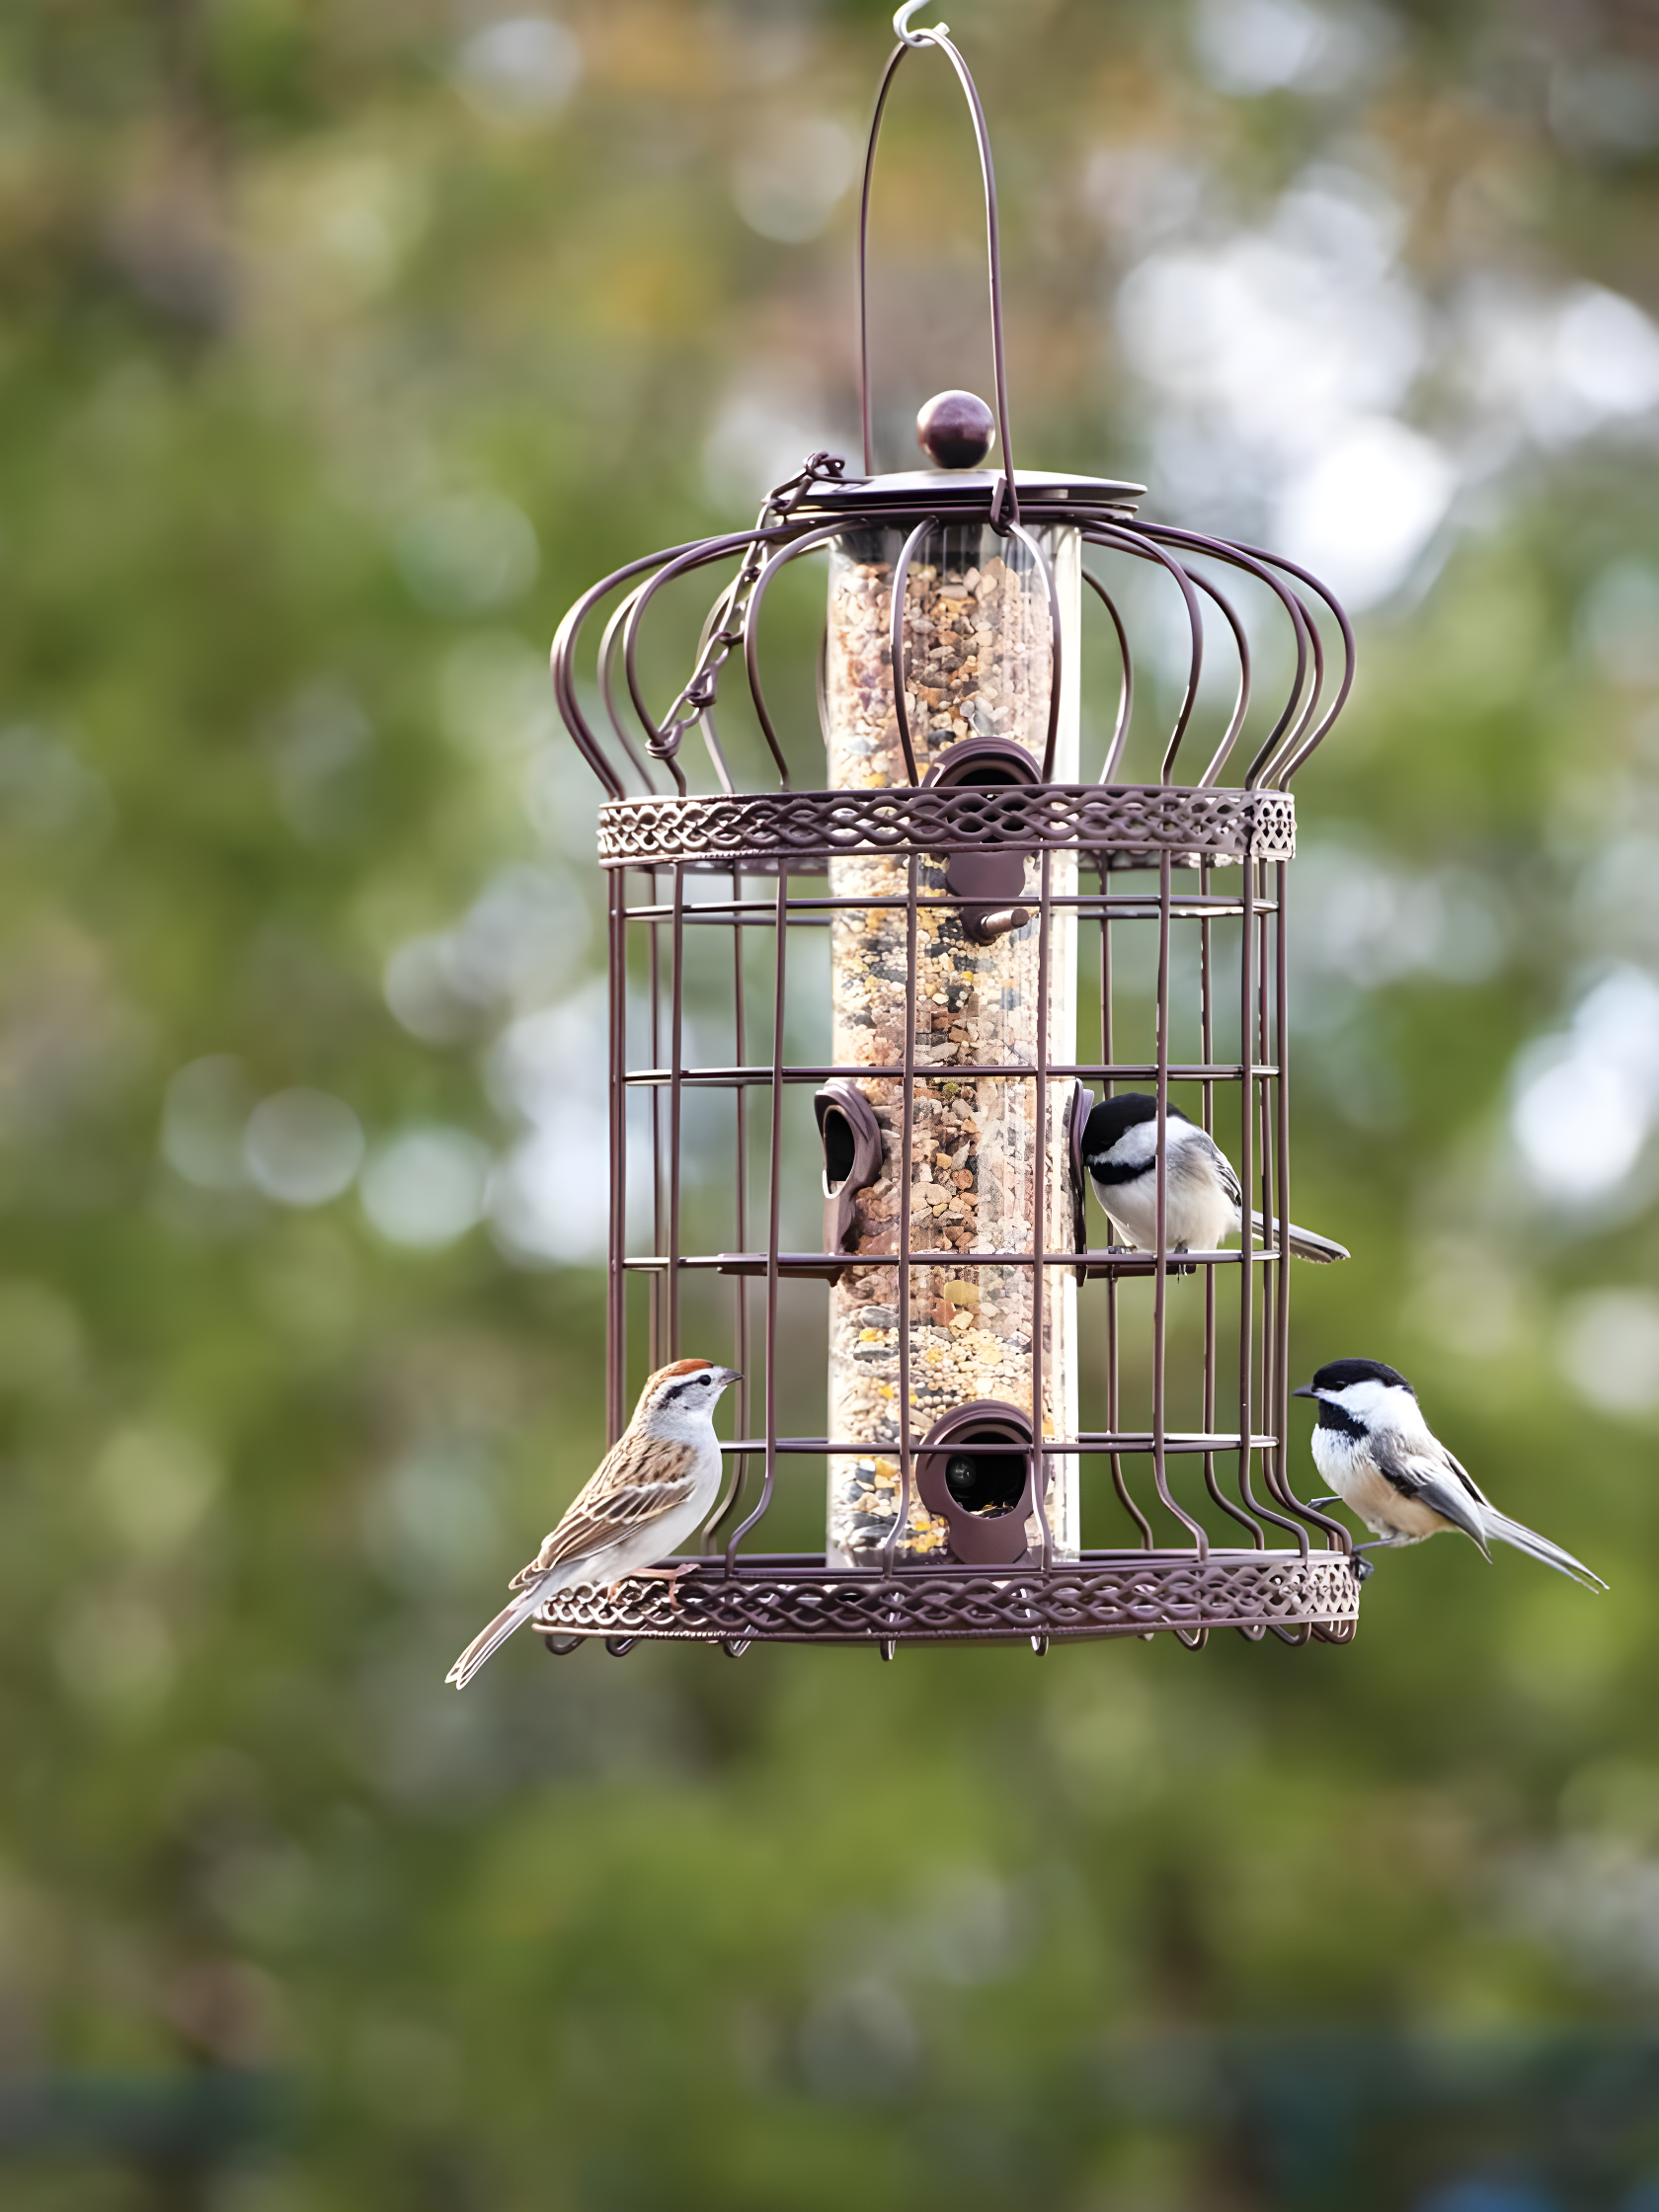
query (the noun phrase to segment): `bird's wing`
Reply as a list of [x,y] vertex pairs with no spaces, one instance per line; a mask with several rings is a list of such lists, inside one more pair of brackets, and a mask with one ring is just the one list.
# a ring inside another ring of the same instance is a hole
[[1475,1500],[1483,1506],[1490,1507],[1491,1502],[1462,1465],[1445,1446],[1441,1444],[1440,1449],[1450,1468]]
[[1369,1444],[1381,1472],[1400,1493],[1423,1503],[1468,1536],[1489,1558],[1482,1495],[1458,1462],[1438,1443],[1433,1457],[1385,1433],[1373,1432]]
[[1236,1207],[1242,1208],[1242,1192],[1237,1175],[1231,1163],[1205,1132],[1199,1129],[1189,1143],[1199,1142],[1205,1149],[1211,1165],[1231,1204]]
[[626,1535],[662,1519],[688,1502],[695,1491],[699,1456],[686,1446],[658,1446],[645,1456],[636,1448],[624,1453],[625,1438],[609,1454],[544,1541],[536,1557],[515,1576],[510,1588],[519,1588],[566,1561],[603,1550]]

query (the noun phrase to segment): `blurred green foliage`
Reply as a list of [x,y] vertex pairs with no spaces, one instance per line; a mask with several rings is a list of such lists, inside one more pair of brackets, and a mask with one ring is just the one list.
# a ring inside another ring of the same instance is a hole
[[[8,2202],[32,2212],[704,2205],[1162,2212],[1337,2200],[1268,2153],[1251,2098],[1138,2090],[1181,2054],[1272,2048],[1312,2089],[1289,2136],[1319,2134],[1318,2052],[1382,2074],[1390,2034],[1473,2047],[1559,2030],[1634,2036],[1659,1992],[1659,1759],[1652,1714],[1655,1398],[1647,1153],[1589,1204],[1528,1190],[1510,1125],[1519,1082],[1607,973],[1636,1030],[1659,957],[1655,463],[1650,403],[1576,418],[1456,379],[1481,300],[1512,299],[1520,370],[1545,376],[1549,304],[1584,286],[1659,304],[1657,44],[1642,11],[1544,6],[1148,8],[1126,0],[971,0],[951,13],[989,102],[1007,212],[1015,419],[1027,460],[1150,477],[1160,514],[1203,520],[1204,431],[1124,355],[1113,289],[1176,233],[1200,248],[1267,224],[1299,180],[1340,168],[1385,187],[1426,362],[1401,407],[1452,455],[1463,490],[1409,581],[1363,623],[1360,690],[1298,796],[1324,930],[1363,863],[1383,922],[1333,939],[1298,1052],[1298,1207],[1362,1256],[1297,1280],[1296,1364],[1359,1350],[1396,1361],[1499,1500],[1609,1573],[1606,1600],[1449,1541],[1385,1566],[1352,1650],[1159,1645],[920,1655],[585,1653],[555,1669],[523,1638],[460,1700],[442,1671],[599,1452],[601,1278],[511,1216],[476,1225],[479,1163],[531,1141],[501,1037],[580,996],[598,957],[590,787],[550,721],[540,656],[569,598],[627,557],[739,519],[822,430],[851,451],[849,202],[833,172],[887,47],[881,7],[580,0],[559,20],[414,0],[25,0],[0,21],[0,2124]],[[971,150],[947,90],[916,66],[896,105],[878,230],[887,428],[937,386],[983,381]],[[1341,2185],[1345,2204],[1405,2204],[1463,2163],[1554,2173],[1537,2107],[1444,2142],[1405,2120]],[[1653,2150],[1636,2132],[1610,2149],[1590,2202],[1612,2205]],[[1377,954],[1437,900],[1442,936],[1392,966]]]

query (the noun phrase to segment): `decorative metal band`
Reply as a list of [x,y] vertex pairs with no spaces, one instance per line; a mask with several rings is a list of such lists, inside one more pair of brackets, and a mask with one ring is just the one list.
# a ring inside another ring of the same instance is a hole
[[913,788],[627,799],[599,807],[598,854],[603,867],[645,867],[680,862],[729,865],[746,859],[770,868],[782,859],[806,862],[829,855],[931,853],[999,843],[1029,850],[1075,847],[1107,854],[1114,866],[1155,861],[1165,851],[1217,861],[1288,861],[1295,853],[1295,806],[1290,794],[1263,790],[1049,784],[1028,786]]
[[832,1570],[815,1560],[772,1558],[744,1562],[728,1577],[722,1561],[688,1561],[674,1588],[665,1579],[627,1578],[613,1590],[574,1585],[544,1605],[534,1624],[548,1636],[876,1644],[891,1641],[972,1641],[1036,1637],[1083,1639],[1215,1627],[1315,1629],[1332,1640],[1348,1640],[1358,1620],[1360,1584],[1346,1554],[1253,1551],[1234,1553],[1148,1552],[1096,1555],[1041,1572],[1022,1568],[908,1567],[889,1577]]

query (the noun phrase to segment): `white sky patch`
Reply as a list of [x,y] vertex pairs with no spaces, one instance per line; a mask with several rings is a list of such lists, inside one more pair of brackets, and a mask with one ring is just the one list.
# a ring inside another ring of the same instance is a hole
[[1275,544],[1325,581],[1352,611],[1382,600],[1405,579],[1448,514],[1459,484],[1456,467],[1435,441],[1397,420],[1378,416],[1355,424],[1290,485],[1278,504]]
[[1620,1986],[1650,1986],[1659,1981],[1659,1858],[1620,1836],[1569,1834],[1551,1849],[1539,1852],[1517,1868],[1510,1887],[1524,1927],[1548,1938],[1577,1976]]
[[464,1130],[437,1126],[405,1132],[374,1150],[360,1176],[360,1197],[370,1223],[389,1242],[417,1249],[435,1249],[455,1241],[483,1218],[491,1157],[488,1147]]
[[1659,687],[1659,571],[1636,558],[1617,561],[1602,571],[1583,597],[1577,617],[1577,636],[1602,673],[1611,680],[1632,690]]
[[452,73],[457,88],[472,111],[498,129],[523,128],[543,122],[566,106],[582,75],[582,50],[576,36],[560,22],[538,15],[522,15],[491,23],[465,40],[456,56]]
[[1573,893],[1573,918],[1582,942],[1595,945],[1610,954],[1620,952],[1659,965],[1659,837],[1637,829],[1598,846],[1587,858]]
[[250,1114],[243,1140],[244,1158],[251,1180],[264,1194],[281,1204],[300,1209],[322,1205],[341,1195],[353,1181],[364,1154],[364,1137],[356,1115],[341,1098],[318,1090],[296,1087],[264,1099]]
[[398,947],[387,963],[382,985],[389,1008],[405,1029],[431,1043],[455,1042],[472,1033],[485,1011],[506,1001],[521,1013],[547,1003],[584,965],[591,934],[590,914],[572,870],[553,859],[538,867],[516,862],[498,871],[463,917],[449,930],[417,936]]
[[822,449],[847,451],[846,441],[826,426],[816,393],[775,380],[763,386],[746,386],[733,390],[723,401],[703,448],[704,474],[711,496],[721,504],[752,509],[772,487],[796,475],[809,453]]
[[1320,1003],[1333,989],[1343,997],[1418,976],[1466,987],[1485,982],[1502,967],[1509,948],[1510,920],[1491,885],[1475,872],[1452,866],[1428,871],[1410,870],[1385,857],[1334,839],[1312,842],[1299,855],[1295,879],[1296,916],[1289,953],[1300,984],[1311,991],[1307,1009],[1317,1027]]
[[1457,486],[1457,468],[1437,442],[1397,418],[1429,356],[1432,323],[1423,300],[1394,265],[1404,218],[1396,202],[1369,177],[1328,167],[1312,170],[1282,199],[1270,223],[1214,245],[1169,245],[1146,256],[1122,283],[1115,313],[1124,354],[1154,395],[1153,447],[1168,492],[1181,506],[1225,500],[1271,514],[1274,542],[1323,576],[1356,607],[1376,603],[1402,582],[1449,511]]
[[1425,311],[1413,288],[1391,269],[1400,220],[1394,204],[1362,180],[1321,174],[1286,197],[1272,225],[1214,246],[1171,248],[1151,254],[1126,278],[1118,294],[1117,323],[1127,357],[1168,405],[1171,400],[1257,454],[1264,469],[1312,460],[1349,423],[1393,407],[1409,389],[1425,357]]
[[1557,1349],[1562,1373],[1585,1400],[1601,1410],[1617,1414],[1644,1414],[1659,1407],[1659,1293],[1645,1285],[1594,1290],[1571,1300],[1565,1310]]
[[1659,984],[1643,970],[1623,964],[1603,977],[1583,996],[1565,1032],[1530,1045],[1517,1065],[1510,1125],[1524,1172],[1539,1196],[1567,1205],[1592,1206],[1613,1196],[1636,1166],[1659,1115]]
[[732,198],[745,223],[759,235],[780,243],[799,244],[820,236],[857,173],[861,149],[849,131],[831,117],[775,118],[764,123],[732,164]]
[[520,1124],[521,1134],[491,1175],[487,1203],[495,1237],[510,1257],[533,1264],[590,1261],[604,1256],[608,1235],[608,1111],[606,1095],[607,990],[597,980],[574,997],[510,1023],[495,1043],[488,1066],[489,1088],[498,1107]]
[[1096,148],[1087,158],[1082,175],[1083,198],[1092,215],[1112,234],[1143,250],[1163,236],[1182,231],[1198,213],[1204,198],[1204,173],[1158,143],[1114,143]]
[[1220,91],[1247,99],[1280,90],[1325,95],[1346,89],[1382,57],[1391,40],[1385,20],[1349,5],[1340,15],[1308,4],[1308,0],[1199,0],[1191,22],[1195,55],[1207,79]]
[[1559,61],[1551,73],[1546,109],[1551,127],[1562,144],[1575,153],[1639,154],[1659,142],[1659,73],[1626,50],[1616,52],[1593,52],[1580,61]]
[[1633,301],[1597,285],[1579,285],[1554,296],[1484,276],[1467,285],[1454,313],[1449,343],[1453,370],[1478,415],[1510,422],[1517,432],[1549,448],[1640,417],[1659,404],[1659,328]]
[[1553,366],[1564,390],[1580,402],[1593,419],[1642,414],[1659,402],[1659,327],[1629,299],[1601,287],[1588,284],[1571,292],[1557,311],[1553,336]]
[[[1377,176],[1329,162],[1309,168],[1261,224],[1217,238],[1218,191],[1149,146],[1097,153],[1084,170],[1082,189],[1092,212],[1131,249],[1147,249],[1119,285],[1114,313],[1122,356],[1145,384],[1150,461],[1160,503],[1236,535],[1261,531],[1329,582],[1357,609],[1382,601],[1409,578],[1453,513],[1461,483],[1483,481],[1524,453],[1601,435],[1651,438],[1659,402],[1659,326],[1634,302],[1602,286],[1581,283],[1553,292],[1484,276],[1469,282],[1447,311],[1437,310],[1396,261],[1406,213]],[[1196,19],[1213,55],[1230,40],[1253,53],[1258,90],[1292,82],[1328,17],[1300,0],[1219,0]],[[1435,423],[1410,420],[1425,376],[1434,374]]]

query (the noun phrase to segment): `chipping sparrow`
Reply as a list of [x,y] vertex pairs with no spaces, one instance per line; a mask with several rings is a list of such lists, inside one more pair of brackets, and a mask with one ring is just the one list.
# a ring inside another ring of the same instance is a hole
[[723,1458],[712,1425],[712,1410],[726,1386],[742,1378],[733,1369],[687,1358],[657,1371],[646,1382],[629,1426],[531,1560],[509,1585],[520,1593],[468,1646],[445,1678],[459,1690],[551,1594],[576,1583],[608,1586],[651,1569],[683,1541],[711,1510],[720,1489]]

